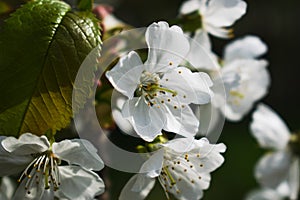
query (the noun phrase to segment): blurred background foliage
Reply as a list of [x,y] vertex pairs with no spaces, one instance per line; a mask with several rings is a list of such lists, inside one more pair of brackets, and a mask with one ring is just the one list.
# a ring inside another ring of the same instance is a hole
[[[264,57],[270,62],[269,69],[272,79],[272,83],[268,94],[262,101],[269,105],[277,111],[287,123],[291,130],[298,131],[300,130],[299,104],[300,100],[300,83],[299,79],[300,69],[299,59],[300,33],[300,11],[300,0],[275,1],[257,0],[247,0],[248,6],[246,15],[234,25],[235,39],[250,34],[259,36],[269,47],[268,53]],[[238,200],[243,199],[248,192],[257,187],[253,174],[254,165],[261,155],[265,152],[260,149],[254,139],[250,136],[249,129],[249,124],[251,120],[251,113],[241,123],[234,123],[226,122],[221,136],[219,142],[225,143],[228,148],[225,154],[225,162],[223,166],[212,174],[212,180],[210,188],[205,193],[204,200],[220,200],[225,199]],[[95,0],[96,3],[103,3],[111,5],[115,7],[115,15],[123,21],[136,27],[142,27],[147,26],[155,21],[174,19],[178,13],[178,9],[183,1],[177,0]],[[120,172],[108,168],[104,171],[108,173],[111,180],[108,184],[109,192],[109,199],[116,200],[123,186],[132,175]],[[0,0],[0,25],[7,15],[27,0]],[[214,51],[221,55],[224,47],[231,40],[223,40],[216,38],[212,38]],[[164,194],[159,184],[156,184],[156,190],[151,193],[147,200],[156,200],[165,199]],[[125,136],[115,137],[118,142],[124,144],[123,140],[131,141]]]

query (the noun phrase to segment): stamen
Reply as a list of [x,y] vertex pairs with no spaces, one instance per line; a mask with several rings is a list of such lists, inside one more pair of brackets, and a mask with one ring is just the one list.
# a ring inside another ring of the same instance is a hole
[[40,162],[38,165],[37,172],[40,172],[41,167],[45,158],[46,158],[46,155],[43,155],[39,162]]
[[28,176],[27,170],[28,172],[29,169],[29,167],[30,169],[34,162],[35,163],[37,159],[38,158],[35,158],[26,168],[21,175],[18,180],[18,182],[22,182],[21,181],[24,176]]

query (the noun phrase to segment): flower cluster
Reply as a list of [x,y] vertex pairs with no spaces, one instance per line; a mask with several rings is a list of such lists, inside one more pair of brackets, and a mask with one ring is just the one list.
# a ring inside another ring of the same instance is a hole
[[[129,135],[137,137],[142,145],[136,147],[139,154],[147,157],[137,173],[131,177],[119,195],[119,200],[141,200],[146,199],[157,181],[162,188],[167,199],[196,200],[203,198],[205,190],[209,188],[211,180],[211,173],[218,169],[225,161],[223,154],[227,148],[223,143],[215,144],[211,136],[224,119],[237,122],[242,120],[267,93],[270,85],[270,76],[267,69],[268,63],[262,56],[266,54],[268,47],[258,36],[248,35],[232,41],[224,47],[224,55],[219,55],[214,51],[211,36],[227,39],[234,38],[232,26],[246,13],[247,5],[244,0],[187,0],[180,6],[177,17],[172,23],[161,21],[150,24],[143,33],[144,38],[134,38],[146,44],[147,52],[140,50],[131,50],[125,53],[116,51],[100,53],[102,57],[114,55],[119,58],[105,72],[101,80],[96,80],[99,89],[116,90],[116,108],[112,108],[112,115],[118,128]],[[46,200],[58,199],[87,200],[96,198],[105,191],[104,183],[97,172],[104,168],[104,164],[95,147],[85,139],[56,140],[54,133],[49,133],[23,133],[17,138],[10,136],[0,136],[0,164],[1,190],[0,199],[18,199]],[[253,120],[250,125],[252,134],[257,140],[260,147],[273,150],[259,160],[255,168],[255,177],[261,188],[250,193],[246,198],[250,200],[281,200],[287,198],[295,200],[299,197],[300,177],[300,134],[291,132],[279,116],[265,104],[259,104],[253,115]],[[106,5],[94,5],[93,12],[101,19],[102,39],[107,39],[130,27],[112,14],[113,8]],[[102,98],[100,102],[94,101],[97,106],[108,99]],[[16,184],[12,180],[15,176],[19,177]],[[209,108],[209,114],[203,109]],[[105,129],[106,133],[112,129]]]

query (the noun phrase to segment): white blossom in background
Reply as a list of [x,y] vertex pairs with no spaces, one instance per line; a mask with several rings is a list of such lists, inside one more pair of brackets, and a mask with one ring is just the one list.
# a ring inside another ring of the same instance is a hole
[[288,186],[287,182],[282,182],[276,189],[268,188],[263,188],[252,191],[247,195],[245,199],[248,200],[285,200],[288,196],[289,198],[290,191],[289,184]]
[[[100,170],[105,166],[98,155],[96,150],[91,143],[85,140],[78,139],[66,140],[56,143],[50,144],[47,138],[44,136],[39,137],[30,133],[25,133],[18,138],[1,136],[0,139],[0,177],[22,173],[18,181],[20,183],[14,195],[13,199],[29,199],[42,200],[46,199],[52,200],[54,196],[63,199],[73,199],[77,200],[84,199],[93,199],[93,197],[104,192],[104,185],[101,179],[93,170]],[[61,163],[63,160],[67,164]]]
[[203,197],[203,191],[209,187],[211,177],[210,173],[214,171],[221,166],[224,161],[223,155],[219,154],[225,152],[226,148],[225,144],[210,144],[208,140],[204,138],[197,140],[189,138],[178,138],[161,145],[164,147],[156,151],[142,166],[139,174],[134,175],[128,182],[123,189],[120,195],[119,200],[125,200],[130,199],[141,200],[146,197],[154,186],[156,178],[159,181],[165,192],[168,199],[170,193],[180,200],[197,200]]
[[106,76],[116,90],[126,96],[128,99],[122,107],[122,116],[130,121],[136,133],[142,138],[147,141],[152,141],[156,136],[160,135],[162,130],[177,133],[187,137],[195,135],[198,129],[199,123],[193,112],[189,106],[190,103],[199,104],[204,104],[209,103],[212,95],[210,88],[212,84],[211,80],[207,74],[202,72],[198,72],[194,73],[187,68],[179,65],[190,50],[189,42],[183,33],[180,27],[176,26],[170,27],[165,21],[151,24],[147,29],[146,34],[146,40],[148,47],[148,58],[144,64],[137,53],[133,51],[127,55],[122,57],[114,68],[107,72]]
[[226,118],[233,121],[238,121],[242,119],[252,108],[253,104],[262,98],[267,94],[268,88],[270,84],[270,77],[269,73],[267,69],[268,62],[263,59],[259,59],[259,57],[266,53],[267,49],[266,45],[256,36],[248,36],[237,40],[226,46],[223,61],[224,63],[221,70],[221,74],[235,73],[241,78],[238,84],[231,86],[226,102],[225,108],[226,109],[222,110]]
[[[208,71],[213,81],[214,85],[212,89],[215,95],[212,100],[213,106],[221,111],[221,112],[228,120],[235,121],[241,120],[252,108],[254,103],[264,97],[267,93],[270,82],[270,76],[267,70],[268,61],[258,58],[267,52],[267,46],[256,36],[245,36],[244,38],[236,40],[226,46],[224,53],[224,57],[219,65],[205,65],[201,64],[201,60],[205,60],[203,55],[195,48],[188,57],[188,59],[192,65],[200,71]],[[206,41],[202,34],[196,34],[194,38],[208,53],[217,63],[216,55],[211,51],[211,47]],[[224,88],[222,89],[218,83],[222,83]],[[225,88],[225,96],[223,91]]]
[[291,200],[297,199],[298,195],[300,177],[299,168],[299,157],[293,152],[291,147],[288,143],[294,138],[287,126],[277,114],[266,105],[260,104],[256,110],[253,115],[253,120],[251,124],[251,132],[257,140],[261,147],[271,149],[274,151],[267,154],[260,159],[257,164],[255,170],[255,176],[257,180],[263,187],[275,189],[279,187],[281,184],[286,183],[289,188],[289,196]]
[[180,9],[180,14],[185,15],[193,12],[198,11],[201,17],[202,26],[202,30],[205,34],[209,33],[215,36],[223,38],[228,38],[232,37],[232,30],[227,28],[227,27],[231,26],[240,18],[246,13],[246,9],[247,5],[244,1],[240,0],[189,0],[184,2]]

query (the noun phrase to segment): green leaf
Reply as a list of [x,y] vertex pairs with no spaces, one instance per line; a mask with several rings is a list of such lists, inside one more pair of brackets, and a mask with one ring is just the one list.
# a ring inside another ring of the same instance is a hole
[[79,10],[86,11],[91,11],[92,9],[94,0],[78,0],[78,4],[77,6]]
[[90,12],[73,12],[68,5],[61,1],[57,0],[38,0],[26,4],[16,11],[6,22],[0,35],[0,135],[8,135],[17,136],[25,132],[30,132],[37,135],[41,135],[50,130],[54,132],[68,126],[72,116],[72,94],[73,84],[78,70],[81,64],[90,51],[96,47],[101,43],[100,32],[98,26],[98,22]]

